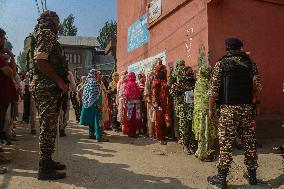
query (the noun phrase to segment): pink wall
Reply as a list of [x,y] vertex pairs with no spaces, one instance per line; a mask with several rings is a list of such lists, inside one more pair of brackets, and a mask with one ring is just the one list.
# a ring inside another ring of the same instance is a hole
[[232,0],[228,1],[224,0],[212,0],[208,5],[209,43],[211,60],[211,64],[215,64],[218,58],[222,56],[224,52],[224,40],[228,37],[239,37],[244,43],[244,49],[251,52],[251,56],[258,65],[263,85],[263,89],[260,97],[261,103],[261,112],[265,114],[279,114],[283,116],[284,112],[284,94],[282,91],[282,86],[284,82],[284,5],[255,0]]
[[[150,28],[150,39],[149,43],[129,53],[127,51],[127,29],[132,24],[144,13],[142,10],[146,4],[141,3],[141,0],[132,0],[127,3],[129,4],[121,3],[124,1],[120,0],[118,2],[118,37],[117,48],[118,70],[121,71],[128,68],[127,66],[138,61],[157,54],[165,50],[166,50],[166,56],[167,62],[174,62],[178,59],[184,59],[188,65],[196,66],[200,47],[203,46],[205,52],[208,52],[208,46],[207,35],[208,31],[207,22],[207,9],[205,0],[191,0],[193,1],[183,0],[175,1],[176,5],[174,6],[172,0],[171,3],[166,3],[169,1],[164,1],[162,11],[162,16],[174,9],[180,4],[185,3],[182,8],[163,19],[157,24]],[[188,38],[192,38],[191,47],[190,46],[190,42],[186,42]],[[189,48],[186,48],[186,43],[188,44]],[[191,32],[191,27],[194,31]],[[188,34],[187,30],[190,31]]]
[[260,96],[261,105],[260,106],[260,116],[258,116],[257,125],[257,138],[280,138],[284,136],[284,131],[282,127],[284,119],[284,94],[282,91],[284,80],[284,52],[284,5],[282,0],[274,0],[270,2],[263,0],[212,0],[208,5],[208,39],[209,43],[211,64],[213,64],[224,54],[224,40],[228,37],[239,37],[244,43],[244,50],[251,52],[252,59],[257,63],[261,77],[263,86],[263,89]]

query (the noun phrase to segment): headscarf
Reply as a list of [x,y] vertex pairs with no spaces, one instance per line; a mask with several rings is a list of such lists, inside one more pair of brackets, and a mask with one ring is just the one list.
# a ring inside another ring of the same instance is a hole
[[176,66],[175,71],[177,72],[185,66],[185,61],[181,59],[180,59],[176,61]]
[[120,79],[117,84],[118,89],[119,91],[120,87],[122,84],[127,82],[127,76],[128,72],[126,71],[125,71],[121,72],[121,74]]
[[166,66],[162,64],[158,64],[157,66],[156,64],[155,71],[156,79],[161,80],[165,80],[166,82],[167,78],[167,71]]
[[178,71],[176,77],[177,82],[173,84],[172,89],[172,93],[174,96],[178,96],[183,95],[184,92],[193,90],[194,89],[195,81],[194,74],[192,69],[190,66],[180,67],[179,73]]
[[144,73],[139,73],[138,76],[138,80],[139,78],[138,84],[140,88],[140,89],[144,89],[145,88],[146,78],[146,77]]
[[93,69],[89,72],[89,73],[86,80],[83,92],[83,96],[82,101],[85,108],[88,108],[92,106],[99,98],[101,94],[101,89],[100,84],[96,79],[96,75],[98,72],[97,70]]
[[136,76],[134,72],[130,72],[128,75],[128,79],[126,85],[126,97],[128,101],[131,100],[139,100],[141,98],[141,94],[138,84],[136,82]]
[[112,80],[109,85],[109,89],[114,90],[117,88],[118,81],[117,78],[119,78],[119,74],[116,72],[115,71],[112,75]]

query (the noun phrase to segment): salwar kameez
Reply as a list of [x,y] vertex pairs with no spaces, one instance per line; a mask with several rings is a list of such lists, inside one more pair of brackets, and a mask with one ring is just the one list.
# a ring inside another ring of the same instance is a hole
[[197,76],[197,80],[195,86],[194,97],[194,101],[193,124],[193,131],[195,135],[195,138],[198,142],[198,147],[195,156],[202,160],[206,159],[209,156],[214,152],[213,148],[215,141],[218,137],[217,130],[217,125],[216,121],[208,119],[208,109],[209,111],[208,102],[208,97],[209,81],[212,70],[211,65],[206,64],[201,66],[198,72]]
[[100,123],[102,120],[102,114],[101,110],[98,109],[98,105],[101,105],[102,101],[102,97],[100,96],[97,102],[96,102],[91,106],[88,108],[82,107],[81,117],[80,122],[81,125],[89,126],[89,137],[91,138],[95,136],[96,136],[96,140],[100,140],[102,136],[102,132]]
[[137,137],[137,132],[139,131],[140,127],[140,120],[142,120],[138,118],[140,118],[139,115],[140,114],[138,106],[140,105],[138,104],[131,109],[131,114],[129,111],[128,119],[129,117],[128,124],[129,128],[128,132],[128,136],[131,137]]
[[141,118],[141,92],[139,87],[137,83],[136,82],[136,75],[132,72],[131,71],[128,75],[128,80],[126,84],[126,90],[127,110],[127,116],[128,136],[131,137],[137,137],[138,131],[140,130]]
[[179,141],[183,146],[191,149],[195,144],[194,135],[192,129],[192,121],[193,107],[194,109],[193,102],[193,92],[195,81],[193,72],[191,67],[187,66],[179,68],[179,71],[176,76],[177,78],[177,82],[173,84],[170,91],[174,98],[176,103],[175,104],[175,108],[178,120],[178,126],[180,141]]
[[170,100],[168,92],[167,80],[166,78],[167,74],[166,67],[163,65],[158,65],[155,67],[156,77],[153,81],[152,86],[152,100],[154,111],[154,122],[156,135],[156,139],[161,142],[165,140],[166,132],[167,132],[167,128],[170,127],[171,122],[170,105]]

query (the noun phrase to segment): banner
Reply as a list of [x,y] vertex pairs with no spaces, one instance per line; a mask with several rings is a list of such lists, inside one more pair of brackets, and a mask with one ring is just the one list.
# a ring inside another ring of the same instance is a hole
[[127,49],[129,53],[130,52],[148,42],[150,37],[149,32],[147,25],[147,17],[145,13],[138,21],[137,21],[128,28],[128,36],[127,41],[128,45]]
[[161,59],[163,64],[166,65],[166,51],[164,51],[156,55],[140,61],[135,63],[128,66],[128,72],[134,72],[135,74],[144,73],[146,75],[148,74],[151,69],[153,64],[155,63],[157,58],[159,58]]
[[153,0],[150,2],[150,6],[148,11],[149,23],[152,23],[153,22],[161,16],[162,10],[162,0]]

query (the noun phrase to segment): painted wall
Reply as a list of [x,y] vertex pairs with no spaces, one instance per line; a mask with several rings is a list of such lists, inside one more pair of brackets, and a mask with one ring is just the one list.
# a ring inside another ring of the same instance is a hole
[[283,2],[278,4],[276,0],[272,3],[263,1],[253,0],[212,0],[208,5],[209,43],[211,64],[215,64],[218,58],[222,56],[224,52],[224,40],[228,37],[239,37],[244,43],[244,50],[251,52],[251,56],[258,66],[262,81],[263,87],[260,97],[261,104],[260,107],[261,114],[259,124],[264,130],[270,130],[274,125],[277,129],[279,136],[280,137],[284,135],[281,126],[284,122],[284,94],[282,90],[284,81],[284,7]]
[[199,49],[202,47],[205,53],[208,51],[207,30],[208,32],[207,23],[207,15],[206,0],[194,0],[162,1],[162,15],[159,19],[160,22],[150,28],[150,42],[136,49],[129,53],[127,51],[127,33],[128,27],[132,24],[141,16],[146,13],[146,1],[140,0],[133,0],[125,4],[123,0],[118,0],[118,30],[117,51],[118,71],[126,70],[128,65],[155,55],[165,50],[166,52],[167,62],[174,62],[178,59],[184,59],[188,65],[196,66],[199,53]]

